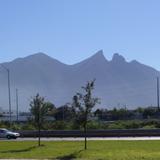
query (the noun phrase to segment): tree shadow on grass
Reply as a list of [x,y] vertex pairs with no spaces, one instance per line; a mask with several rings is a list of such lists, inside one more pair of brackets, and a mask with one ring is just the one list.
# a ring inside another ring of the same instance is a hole
[[67,155],[62,156],[58,157],[55,158],[58,160],[72,160],[76,158],[77,158],[78,154],[82,152],[84,150],[79,150],[81,151],[76,151]]
[[44,145],[40,145],[42,146],[33,146],[23,149],[10,150],[4,151],[0,151],[0,153],[17,153],[24,152],[28,152],[40,147],[44,147]]

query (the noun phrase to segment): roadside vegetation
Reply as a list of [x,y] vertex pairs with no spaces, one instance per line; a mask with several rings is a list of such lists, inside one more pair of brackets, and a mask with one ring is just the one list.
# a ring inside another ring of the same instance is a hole
[[[99,121],[95,120],[89,121],[87,125],[87,129],[125,129],[156,129],[160,128],[160,120],[156,119],[151,119],[149,120],[127,120],[109,121]],[[82,130],[84,129],[80,126],[71,121],[56,121],[52,122],[46,122],[44,123],[44,127],[40,128],[43,130]],[[13,123],[11,129],[14,130],[37,130],[35,126],[29,122],[25,124],[21,124]],[[5,122],[0,122],[0,128],[9,128],[9,124]]]

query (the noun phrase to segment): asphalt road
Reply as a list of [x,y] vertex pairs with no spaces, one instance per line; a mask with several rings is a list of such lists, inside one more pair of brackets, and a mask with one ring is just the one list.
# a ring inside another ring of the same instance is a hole
[[[160,140],[160,137],[103,137],[105,138],[101,137],[98,137],[94,138],[87,138],[87,140]],[[41,138],[41,141],[82,141],[85,139],[83,138],[43,138],[45,137]],[[13,139],[7,140],[9,139],[2,139],[1,137],[0,141],[36,141],[39,139],[37,138],[21,138]]]

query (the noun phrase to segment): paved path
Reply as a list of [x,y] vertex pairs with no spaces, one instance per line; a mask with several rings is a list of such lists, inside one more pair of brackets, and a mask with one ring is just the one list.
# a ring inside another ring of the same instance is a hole
[[[105,138],[101,137],[98,137],[94,138],[87,138],[87,140],[160,140],[160,137],[103,137]],[[84,138],[41,138],[42,141],[80,141],[84,140]],[[36,141],[39,139],[37,138],[19,138],[17,139],[13,139],[9,140],[5,139],[0,139],[0,141]]]

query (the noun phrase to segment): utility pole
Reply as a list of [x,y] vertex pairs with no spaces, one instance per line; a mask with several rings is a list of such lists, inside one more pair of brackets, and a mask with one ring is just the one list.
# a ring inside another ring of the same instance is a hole
[[160,110],[159,97],[159,77],[157,77],[157,106],[159,112]]
[[6,68],[8,76],[8,89],[9,103],[9,116],[10,128],[11,126],[11,113],[12,115],[11,110],[11,99],[10,86],[10,70],[7,68]]
[[7,72],[8,86],[8,95],[9,109],[9,124],[11,128],[11,113],[12,115],[11,110],[11,97],[10,84],[10,70],[6,67],[4,65],[0,64]]
[[16,89],[16,110],[17,114],[16,112],[17,116],[17,119],[16,119],[18,123],[19,117],[19,109],[18,96],[18,89]]

